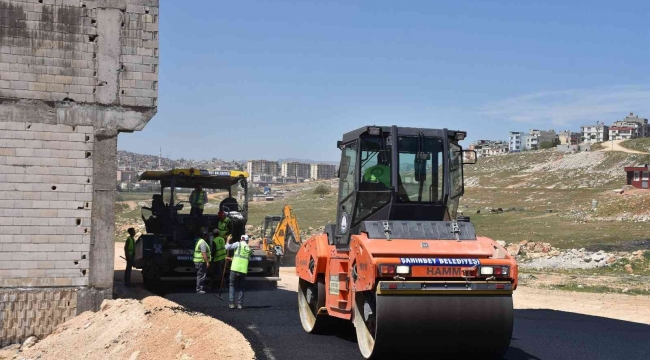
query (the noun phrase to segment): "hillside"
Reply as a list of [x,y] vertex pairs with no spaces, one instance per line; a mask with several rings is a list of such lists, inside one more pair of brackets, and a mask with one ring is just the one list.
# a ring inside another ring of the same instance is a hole
[[[649,236],[650,204],[650,193],[638,190],[627,190],[621,195],[620,191],[625,183],[624,166],[650,162],[650,156],[616,152],[585,152],[573,154],[565,154],[550,150],[544,150],[480,159],[476,165],[467,167],[465,176],[466,194],[462,201],[461,210],[472,219],[481,234],[508,242],[531,241],[544,241],[561,248],[586,247],[612,249],[641,247]],[[492,213],[491,208],[504,209],[503,213]],[[598,205],[592,208],[594,199]]]
[[[163,169],[182,168],[188,168],[192,167],[206,169],[213,169],[224,165],[228,165],[243,169],[245,163],[230,162],[214,158],[210,160],[201,160],[185,159],[183,158],[175,160],[163,157],[160,160],[160,164]],[[130,152],[122,150],[118,150],[117,154],[118,158],[118,163],[120,167],[133,168],[140,170],[153,169],[158,169],[159,157],[158,155],[149,155]]]
[[627,140],[620,143],[621,146],[634,150],[644,152],[650,152],[650,138],[641,138],[637,139]]
[[[581,248],[600,250],[634,250],[646,247],[650,239],[650,192],[639,190],[626,190],[623,194],[619,193],[625,182],[624,166],[650,162],[650,155],[629,154],[621,152],[585,152],[573,154],[564,154],[551,150],[544,150],[479,159],[476,165],[466,166],[465,180],[466,194],[461,201],[460,210],[472,220],[480,234],[509,243],[522,241],[545,242],[562,249]],[[332,194],[322,199],[313,194],[313,184],[287,186],[288,192],[285,199],[278,198],[275,202],[251,203],[250,224],[257,227],[265,215],[281,213],[282,206],[287,202],[292,205],[300,220],[302,230],[310,233],[309,227],[316,229],[335,219],[335,198]],[[139,206],[141,201],[150,201],[150,194],[144,194],[142,198],[123,196],[117,201],[124,201],[118,208],[118,232],[123,232],[127,227],[141,222]],[[217,197],[208,204],[206,212],[210,213],[216,211]],[[489,211],[502,208],[503,212]],[[124,234],[118,234],[116,238],[121,239]],[[594,201],[598,205],[592,208]]]

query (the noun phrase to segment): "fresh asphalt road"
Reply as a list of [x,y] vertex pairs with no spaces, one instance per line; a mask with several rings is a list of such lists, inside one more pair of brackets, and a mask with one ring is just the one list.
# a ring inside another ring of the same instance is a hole
[[[190,310],[200,312],[229,324],[242,333],[252,345],[258,360],[279,360],[362,359],[357,346],[355,332],[352,326],[343,328],[337,335],[310,335],[303,331],[298,315],[296,292],[280,288],[276,290],[261,290],[258,284],[249,282],[244,301],[245,310],[228,310],[227,293],[223,293],[224,301],[211,294],[199,295],[192,293],[192,286],[188,286],[185,293],[173,293],[165,296]],[[515,310],[515,324],[511,346],[504,358],[510,360],[549,359],[554,360],[569,359],[573,360],[622,359],[629,360],[650,359],[650,325],[641,324],[564,312],[545,310]]]

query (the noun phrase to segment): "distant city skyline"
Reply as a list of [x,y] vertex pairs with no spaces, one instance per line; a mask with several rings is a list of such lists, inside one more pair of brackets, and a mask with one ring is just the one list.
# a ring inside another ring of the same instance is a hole
[[151,159],[148,167],[152,167],[151,164],[156,165],[162,163],[160,167],[165,168],[171,167],[170,162],[177,163],[183,160],[188,162],[207,163],[211,162],[215,160],[225,163],[230,163],[234,162],[241,165],[245,166],[248,161],[255,160],[265,160],[278,162],[279,164],[296,162],[310,164],[320,164],[318,163],[334,165],[338,164],[338,161],[321,161],[306,159],[289,158],[277,159],[265,159],[261,158],[249,159],[221,159],[217,158],[203,159],[181,158],[173,158],[160,154],[146,154],[128,151],[126,150],[118,149],[118,168],[122,168],[126,166],[132,166],[128,161],[123,159],[127,155],[132,154],[136,156],[150,157]]

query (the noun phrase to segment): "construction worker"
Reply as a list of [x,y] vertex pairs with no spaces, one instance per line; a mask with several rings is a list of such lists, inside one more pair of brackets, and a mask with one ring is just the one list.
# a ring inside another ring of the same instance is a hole
[[204,237],[207,238],[207,230],[203,229],[201,231],[201,236],[197,236],[195,247],[193,260],[197,271],[197,277],[196,292],[199,294],[205,294],[205,282],[207,273],[210,268],[211,250],[209,245],[204,239]]
[[230,270],[229,301],[229,309],[235,309],[235,291],[239,294],[237,301],[237,309],[242,309],[243,307],[244,290],[248,267],[249,258],[252,251],[248,244],[249,239],[248,235],[242,235],[240,241],[225,245],[226,251],[235,250]]
[[390,164],[383,152],[379,152],[377,156],[377,164],[365,170],[363,176],[363,182],[378,182],[383,184],[389,189],[391,185],[391,177]]
[[221,278],[224,267],[226,256],[225,240],[220,236],[220,232],[218,229],[214,229],[211,243],[212,247],[212,265],[211,263],[212,271],[212,278],[210,284],[210,288],[214,289],[214,284],[218,278],[220,282]]
[[219,230],[220,234],[223,239],[226,239],[231,235],[232,231],[232,226],[231,219],[225,215],[224,211],[219,211],[217,215],[218,222],[217,225],[217,229]]
[[207,194],[202,188],[202,184],[196,184],[195,189],[191,192],[189,200],[190,201],[191,209],[190,214],[192,217],[196,217],[201,218],[204,210],[204,206],[208,201]]
[[135,242],[134,235],[135,237],[135,232],[134,228],[129,228],[127,231],[129,235],[125,242],[124,250],[126,262],[126,267],[124,275],[124,282],[127,287],[131,286],[131,273],[133,265],[135,253]]

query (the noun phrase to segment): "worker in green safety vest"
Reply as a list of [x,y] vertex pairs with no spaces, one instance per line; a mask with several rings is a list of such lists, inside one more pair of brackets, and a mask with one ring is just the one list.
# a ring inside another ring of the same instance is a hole
[[235,291],[239,294],[237,301],[237,309],[243,309],[244,287],[248,269],[249,259],[252,251],[248,244],[249,239],[249,235],[242,235],[240,241],[230,244],[225,245],[226,251],[235,250],[232,260],[232,264],[230,269],[229,302],[229,309],[235,309]]
[[232,232],[232,223],[230,218],[225,215],[225,212],[221,211],[219,211],[217,215],[218,222],[217,225],[217,229],[219,230],[220,234],[223,239],[227,240],[230,235]]
[[124,274],[124,282],[127,287],[131,286],[131,274],[132,268],[134,264],[135,250],[135,241],[134,237],[136,233],[135,232],[134,228],[129,228],[127,231],[129,235],[125,242],[124,250],[126,262],[126,268]]
[[204,210],[204,206],[208,201],[207,194],[202,188],[202,184],[196,184],[195,189],[191,192],[189,200],[191,207],[190,214],[193,218],[195,216],[201,219]]
[[222,274],[227,253],[226,251],[224,238],[220,236],[220,232],[219,229],[214,229],[211,238],[211,255],[212,253],[211,266],[212,271],[211,275],[210,288],[214,290],[214,285],[217,280],[221,281]]
[[210,247],[204,238],[207,238],[207,230],[203,229],[201,230],[202,235],[196,237],[193,260],[197,271],[197,275],[196,292],[200,294],[205,294],[205,282],[208,271],[210,267],[211,251]]
[[391,177],[390,164],[386,156],[382,153],[377,154],[377,164],[373,166],[366,169],[363,174],[363,181],[365,182],[380,183],[386,186],[386,188],[390,188],[391,184]]

